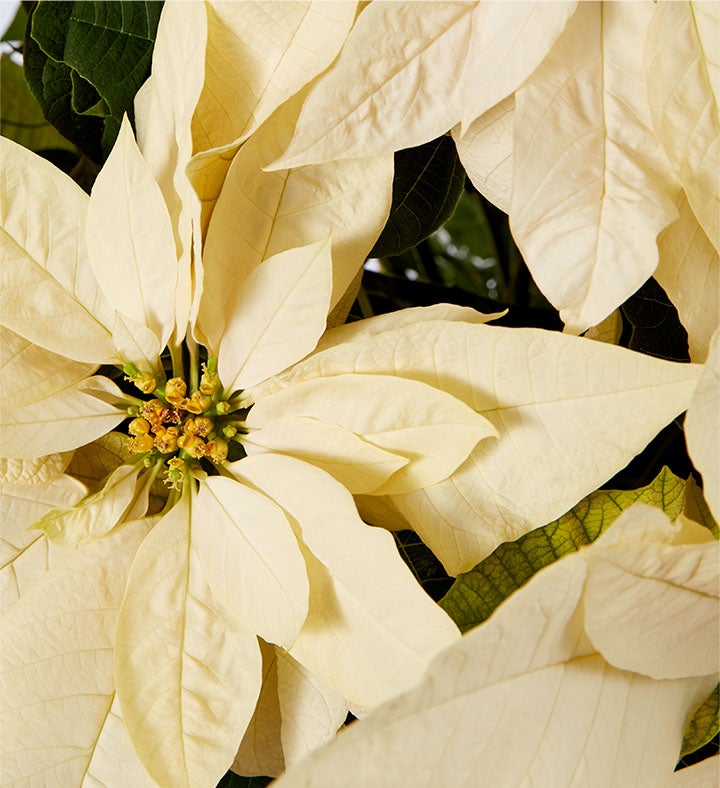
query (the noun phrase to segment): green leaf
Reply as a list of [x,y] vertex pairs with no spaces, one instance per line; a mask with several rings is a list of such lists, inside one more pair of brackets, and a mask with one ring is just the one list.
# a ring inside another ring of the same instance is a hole
[[689,361],[688,340],[687,332],[680,321],[677,310],[661,286],[651,277],[636,293],[622,305],[621,310],[626,325],[621,336],[620,344],[636,351],[673,361]]
[[[1,41],[12,41],[17,42],[22,41],[27,21],[27,13],[22,4],[19,4],[16,15],[2,36]],[[3,104],[5,99],[3,95]]]
[[36,151],[53,148],[71,151],[76,151],[75,147],[70,143],[54,128],[46,121],[38,104],[27,85],[23,72],[23,67],[12,60],[9,54],[5,53],[0,56],[0,92],[2,99],[0,118],[0,135],[16,142],[31,150]]
[[384,229],[369,256],[380,257],[399,254],[415,246],[434,232],[453,212],[463,190],[465,173],[458,159],[454,141],[448,136],[443,136],[417,147],[398,151],[394,155],[395,167],[391,212]]
[[[133,97],[148,75],[162,2],[149,0],[110,2],[58,2],[48,0],[37,5],[32,14],[30,39],[38,45],[40,52],[32,51],[33,65],[26,73],[47,118],[65,135],[79,125],[84,136],[91,135],[93,144],[76,142],[92,159],[110,150],[118,133],[123,114],[127,112],[132,115]],[[55,74],[63,78],[62,96],[48,95],[52,91],[45,74],[50,63],[55,65]],[[96,115],[101,125],[89,125],[94,119]],[[97,141],[98,128],[101,139]]]
[[393,531],[393,533],[400,555],[411,570],[419,583],[430,596],[437,601],[446,593],[452,583],[452,579],[446,572],[441,563],[415,532],[410,530]]
[[45,54],[31,37],[27,36],[24,43],[23,60],[26,80],[46,119],[64,137],[76,145],[92,161],[100,163],[103,159],[101,142],[104,125],[101,118],[80,115],[72,109],[73,88],[70,68],[64,63],[54,61]]
[[515,541],[502,544],[489,556],[470,571],[459,576],[440,604],[464,632],[486,620],[500,603],[528,581],[536,572],[566,554],[573,552],[597,539],[625,509],[639,502],[663,509],[671,519],[678,518],[685,504],[685,481],[676,477],[666,466],[648,486],[631,491],[612,491],[602,490],[592,493],[556,521],[532,531]]
[[240,776],[229,770],[218,784],[217,788],[263,788],[272,782],[272,778],[256,776],[254,777],[246,777]]
[[717,685],[713,691],[696,711],[686,727],[681,752],[681,758],[696,751],[712,740],[720,730],[720,685]]
[[685,507],[684,512],[686,516],[706,527],[712,532],[716,539],[720,538],[720,529],[712,514],[700,488],[691,476],[687,483],[685,493]]

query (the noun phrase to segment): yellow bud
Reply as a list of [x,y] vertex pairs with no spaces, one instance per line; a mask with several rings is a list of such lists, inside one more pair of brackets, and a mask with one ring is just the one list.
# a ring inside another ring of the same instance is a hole
[[232,425],[227,425],[223,427],[222,432],[225,438],[230,439],[234,437],[237,433],[237,428]]
[[203,364],[202,366],[203,372],[200,382],[199,390],[205,395],[211,395],[215,393],[220,386],[220,382],[219,377],[215,371],[209,371],[207,365]]
[[203,409],[200,403],[195,400],[191,399],[185,399],[181,402],[180,407],[188,412],[196,415],[200,415]]
[[126,376],[125,379],[131,382],[144,393],[151,393],[155,390],[157,383],[156,378],[149,373],[140,371],[136,374],[131,376]]
[[187,435],[185,434],[177,438],[177,446],[182,449],[190,456],[197,459],[201,458],[206,455],[206,444],[202,439],[194,435]]
[[230,404],[226,401],[221,401],[216,404],[216,411],[218,415],[227,415],[230,411]]
[[226,460],[228,453],[228,446],[227,442],[220,438],[216,438],[208,442],[206,446],[206,453],[212,462],[218,464]]
[[128,431],[130,435],[136,436],[146,434],[150,431],[150,423],[143,418],[133,418],[128,427]]
[[177,447],[178,437],[178,428],[174,426],[167,427],[169,428],[159,430],[156,435],[154,443],[156,449],[163,454],[167,454],[175,451]]
[[167,381],[165,391],[165,397],[167,401],[176,406],[180,405],[185,396],[187,389],[186,382],[181,378],[173,378]]
[[140,434],[131,440],[131,450],[134,452],[146,452],[152,450],[154,444],[153,437],[146,433],[144,434]]
[[214,424],[212,420],[206,417],[200,416],[194,420],[195,430],[194,434],[198,435],[199,437],[206,438],[214,430]]

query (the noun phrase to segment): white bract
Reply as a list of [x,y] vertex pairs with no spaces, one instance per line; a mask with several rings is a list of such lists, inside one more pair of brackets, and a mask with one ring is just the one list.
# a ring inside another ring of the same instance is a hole
[[[0,671],[3,774],[15,782],[36,778],[63,785],[112,779],[128,785],[213,786],[227,769],[276,774],[334,736],[348,708],[374,707],[417,683],[434,656],[460,638],[456,626],[423,592],[400,558],[391,534],[362,522],[355,501],[367,519],[417,530],[453,573],[473,565],[499,543],[555,518],[617,471],[690,402],[701,368],[664,362],[574,337],[484,325],[492,317],[445,305],[379,317],[325,333],[328,316],[346,292],[388,216],[393,145],[378,157],[264,172],[261,167],[280,153],[319,74],[331,64],[350,29],[391,10],[365,8],[355,26],[355,4],[166,4],[163,12],[150,79],[137,98],[138,147],[127,119],[89,197],[51,165],[11,142],[0,140],[1,296],[3,417],[0,427],[4,477],[3,651]],[[452,122],[467,123],[512,91],[540,63],[575,7],[558,3],[531,47],[541,4],[518,4],[518,19],[498,4],[447,4],[443,41],[453,49],[479,21],[518,46],[509,76],[496,91],[469,101],[470,82],[458,94]],[[240,95],[247,111],[223,125],[213,118]],[[470,62],[487,70],[495,60],[475,47]],[[224,72],[220,52],[229,41],[238,60]],[[256,33],[267,25],[269,46],[259,45]]]
[[280,778],[279,786],[380,785],[488,784],[493,786],[544,785],[676,785],[673,775],[687,719],[716,684],[720,657],[718,650],[718,546],[707,530],[693,523],[672,525],[662,511],[638,504],[622,515],[596,543],[545,568],[507,600],[489,618],[439,655],[416,688],[379,708]]
[[[661,266],[658,275],[690,333],[692,359],[702,361],[719,319],[717,296],[720,199],[720,131],[718,46],[720,15],[717,3],[507,2],[483,2],[422,4],[371,2],[364,7],[336,61],[310,88],[291,135],[273,167],[328,162],[419,145],[451,130],[463,165],[478,190],[509,214],[512,233],[538,285],[575,334],[601,322]],[[658,249],[657,235],[670,225],[667,237]],[[702,314],[698,306],[698,292],[704,294]]]

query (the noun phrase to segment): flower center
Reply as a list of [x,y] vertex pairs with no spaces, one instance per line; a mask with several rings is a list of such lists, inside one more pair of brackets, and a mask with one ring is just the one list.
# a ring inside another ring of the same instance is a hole
[[218,376],[216,358],[209,358],[207,364],[202,364],[202,374],[197,389],[188,395],[188,385],[182,377],[174,377],[160,384],[152,375],[140,372],[132,365],[125,366],[126,378],[145,394],[154,394],[153,398],[129,409],[129,415],[134,416],[128,427],[131,451],[145,455],[143,462],[148,467],[161,462],[166,466],[164,482],[173,489],[179,489],[190,471],[200,468],[200,462],[205,459],[218,466],[228,458],[229,442],[235,439],[243,425],[232,413],[240,409],[239,404],[223,396],[223,389]]

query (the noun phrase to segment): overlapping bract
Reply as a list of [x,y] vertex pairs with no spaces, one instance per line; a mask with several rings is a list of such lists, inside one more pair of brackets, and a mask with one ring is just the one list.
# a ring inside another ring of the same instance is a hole
[[[510,214],[512,232],[539,287],[559,310],[569,329],[578,333],[599,322],[626,299],[660,266],[659,276],[689,330],[692,358],[702,362],[719,319],[717,298],[720,180],[720,123],[717,51],[720,17],[716,4],[700,2],[648,3],[436,3],[423,5],[371,3],[363,10],[336,62],[310,89],[292,138],[276,166],[326,162],[417,145],[451,130],[462,162],[477,189]],[[691,266],[716,285],[705,289],[687,275]],[[708,308],[699,312],[687,290],[703,291]],[[694,243],[696,254],[688,255],[687,245],[670,240],[680,234]],[[658,246],[657,235],[670,225],[665,242]]]
[[513,786],[525,783],[671,785],[686,720],[715,684],[719,665],[717,607],[719,593],[717,571],[718,547],[708,531],[695,524],[673,526],[661,511],[638,504],[622,515],[596,543],[545,568],[497,609],[493,616],[438,656],[417,688],[381,707],[285,775],[279,786],[325,786],[341,781],[350,785],[436,785],[451,778],[458,784],[473,784],[479,776],[496,786]]
[[[2,432],[8,483],[7,562],[0,573],[14,647],[6,653],[6,724],[14,731],[3,768],[17,780],[38,773],[72,783],[78,775],[133,784],[211,785],[231,766],[244,773],[278,773],[333,737],[348,708],[374,706],[417,683],[434,655],[459,637],[448,617],[425,596],[399,558],[390,535],[361,522],[351,492],[368,520],[416,528],[454,573],[473,564],[495,546],[555,517],[612,475],[689,402],[701,371],[560,335],[494,328],[472,310],[443,306],[378,318],[322,335],[329,312],[342,298],[385,221],[390,202],[391,154],[403,135],[374,152],[363,137],[360,160],[329,160],[270,172],[261,169],[281,153],[296,122],[324,89],[322,72],[344,84],[343,59],[330,66],[349,32],[362,45],[376,15],[400,13],[432,27],[436,12],[449,18],[426,52],[411,52],[400,83],[450,45],[455,69],[469,31],[483,30],[465,70],[509,68],[479,96],[463,81],[448,116],[418,102],[420,136],[438,134],[451,114],[462,151],[465,131],[491,134],[494,120],[513,118],[516,85],[543,65],[568,20],[579,25],[575,4],[514,4],[436,4],[421,21],[415,11],[372,3],[357,16],[355,4],[166,4],[151,77],[137,98],[138,148],[127,121],[90,199],[50,166],[7,142],[1,196],[4,223],[2,330],[11,350],[2,372],[11,387]],[[164,345],[177,349],[187,332],[216,355],[226,389],[247,389],[249,456],[186,488],[181,501],[161,515],[145,517],[154,478],[121,459],[104,469],[107,482],[91,496],[51,453],[83,447],[122,421],[128,397],[95,370],[99,364],[129,362],[156,372]],[[46,617],[55,651],[40,682],[30,655],[46,632],[37,624]],[[55,540],[81,545],[69,554],[25,527],[38,518]],[[502,98],[503,110],[482,129],[471,121]],[[36,469],[50,475],[41,486],[17,484]],[[494,188],[501,196],[511,157],[506,155]],[[64,732],[82,718],[82,735],[72,742]],[[78,666],[76,683],[66,683],[67,664]],[[216,121],[225,105],[244,107]],[[44,216],[37,232],[26,217]]]

